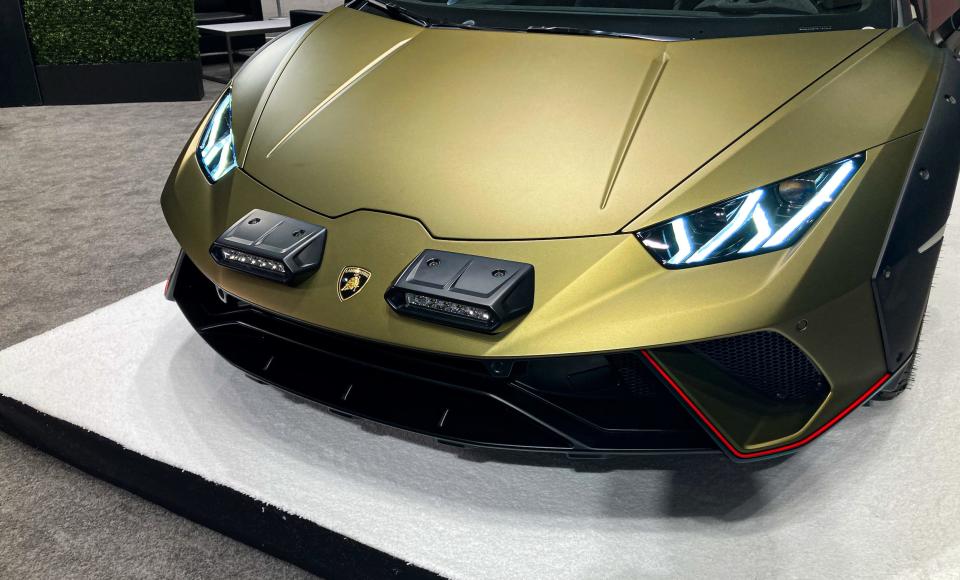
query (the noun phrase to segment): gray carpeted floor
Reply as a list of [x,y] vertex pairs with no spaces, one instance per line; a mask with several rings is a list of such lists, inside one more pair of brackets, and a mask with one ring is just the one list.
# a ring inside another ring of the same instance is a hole
[[6,436],[0,438],[0,541],[0,578],[287,578],[309,577],[305,572],[170,513],[157,506],[76,470]]
[[[166,103],[0,109],[0,324],[0,348],[7,347],[163,280],[172,265],[178,249],[164,222],[159,205],[159,193],[177,154],[210,102]],[[51,578],[304,577],[305,572],[181,518],[139,498],[89,477],[0,433],[0,578]],[[208,99],[222,90],[222,85],[209,84]]]
[[0,252],[4,265],[0,272],[0,311],[16,314],[5,318],[0,334],[0,348],[6,347],[164,279],[176,256],[176,245],[163,220],[159,206],[159,192],[187,136],[208,107],[208,102],[166,103],[0,109],[0,206],[3,219]]

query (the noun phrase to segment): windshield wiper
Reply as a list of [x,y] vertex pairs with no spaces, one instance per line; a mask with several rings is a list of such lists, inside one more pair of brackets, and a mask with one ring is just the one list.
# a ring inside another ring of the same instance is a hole
[[640,34],[634,33],[618,32],[558,26],[531,26],[524,30],[529,33],[559,34],[609,37],[638,39],[667,42],[689,40],[690,38]]
[[436,24],[440,24],[440,22],[415,13],[392,2],[377,0],[356,0],[353,2],[349,2],[348,7],[353,8],[356,4],[356,9],[362,11],[366,6],[370,6],[379,10],[391,18],[397,20],[417,25],[425,28]]
[[731,0],[705,0],[692,9],[696,11],[712,11],[724,15],[739,16],[743,15],[747,16],[767,14],[785,14],[816,15],[820,14],[820,10],[809,0],[753,0],[749,1]]
[[362,10],[368,6],[375,8],[393,19],[411,23],[426,28],[454,28],[474,30],[487,30],[553,34],[596,36],[639,39],[658,41],[672,41],[689,40],[689,38],[663,36],[585,29],[573,27],[543,26],[531,26],[524,29],[479,26],[472,20],[467,20],[463,22],[455,22],[433,19],[416,13],[395,3],[385,0],[354,0],[347,3],[348,7]]

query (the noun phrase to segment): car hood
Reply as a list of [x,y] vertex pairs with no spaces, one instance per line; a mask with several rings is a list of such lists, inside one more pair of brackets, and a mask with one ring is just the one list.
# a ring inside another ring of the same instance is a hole
[[870,30],[674,42],[629,39],[446,29],[426,29],[347,9],[337,9],[308,32],[260,102],[258,122],[241,149],[243,169],[260,182],[301,205],[332,218],[365,208],[417,218],[434,237],[461,239],[531,239],[613,234],[772,112],[881,32]]

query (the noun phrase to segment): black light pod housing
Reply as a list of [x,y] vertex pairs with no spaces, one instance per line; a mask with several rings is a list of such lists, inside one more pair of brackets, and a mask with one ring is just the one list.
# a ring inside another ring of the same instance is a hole
[[318,270],[322,260],[326,237],[326,228],[263,210],[254,209],[225,231],[211,246],[210,252],[214,260],[222,266],[286,284],[295,284],[305,279]]
[[425,250],[405,268],[385,295],[388,304],[399,314],[475,331],[493,332],[505,323],[529,312],[533,308],[534,294],[534,268],[531,264],[436,250]]

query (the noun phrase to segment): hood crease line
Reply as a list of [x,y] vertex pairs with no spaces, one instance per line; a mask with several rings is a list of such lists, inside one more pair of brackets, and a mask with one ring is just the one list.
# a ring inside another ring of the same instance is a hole
[[669,61],[669,55],[665,48],[657,61],[652,63],[637,94],[633,109],[624,130],[613,165],[612,165],[600,206],[601,210],[605,209],[611,196],[613,188],[624,164],[626,158],[649,104]]
[[333,102],[351,88],[358,82],[413,39],[413,36],[400,41],[370,62],[332,92],[287,132],[273,148],[266,154],[267,159],[279,148],[302,128]]

